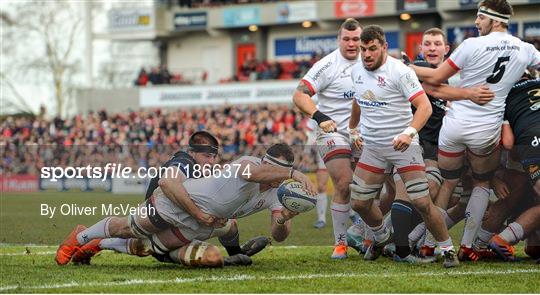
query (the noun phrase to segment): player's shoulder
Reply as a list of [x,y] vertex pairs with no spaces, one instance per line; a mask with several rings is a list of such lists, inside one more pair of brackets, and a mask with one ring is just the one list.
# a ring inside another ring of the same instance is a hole
[[395,75],[401,76],[414,70],[411,69],[411,68],[399,60],[391,56],[387,57],[386,65],[387,71],[388,71],[392,74],[397,74]]
[[247,161],[250,162],[257,164],[259,164],[261,163],[261,159],[257,157],[251,156],[242,156],[240,157],[231,163],[239,163]]
[[325,56],[318,61],[312,66],[315,68],[328,68],[333,66],[337,66],[338,60],[339,49],[336,49]]

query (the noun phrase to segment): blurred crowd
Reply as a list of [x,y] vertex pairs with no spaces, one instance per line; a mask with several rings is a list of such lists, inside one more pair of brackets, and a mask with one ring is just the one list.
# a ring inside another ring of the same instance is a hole
[[174,111],[156,110],[145,110],[111,114],[104,110],[64,119],[56,118],[49,120],[38,117],[7,117],[0,124],[0,139],[1,153],[0,174],[26,174],[39,175],[40,168],[45,166],[68,167],[104,166],[108,163],[117,163],[137,169],[141,167],[156,167],[168,160],[174,152],[187,147],[189,137],[193,132],[204,129],[210,131],[219,138],[221,145],[220,162],[226,162],[238,155],[250,155],[260,157],[268,145],[278,142],[284,142],[294,147],[297,157],[295,166],[304,171],[312,171],[316,169],[313,152],[304,153],[304,144],[307,140],[305,130],[308,119],[289,105],[249,105],[245,106],[230,106],[198,108]]
[[[137,86],[157,85],[168,84],[192,84],[192,81],[186,80],[181,73],[170,73],[166,65],[162,65],[158,67],[156,66],[150,68],[150,71],[148,71],[143,67],[140,69],[136,79],[135,78],[134,85]],[[203,73],[202,79],[206,79],[204,77],[205,73]]]

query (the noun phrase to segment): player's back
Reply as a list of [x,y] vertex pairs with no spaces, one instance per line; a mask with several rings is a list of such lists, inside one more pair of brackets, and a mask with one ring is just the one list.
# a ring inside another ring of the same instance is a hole
[[523,42],[519,39],[505,32],[493,32],[485,36],[467,39],[453,52],[448,61],[456,70],[460,70],[461,79],[458,87],[465,87],[487,85],[495,94],[495,98],[487,104],[480,106],[469,100],[464,100],[453,102],[448,115],[455,118],[474,121],[491,122],[502,122],[506,97],[515,82],[519,80],[525,69],[529,66],[537,66],[540,61],[540,53],[530,44]]
[[[239,208],[259,193],[259,184],[254,182],[248,182],[241,177],[243,168],[237,171],[237,165],[244,160],[249,161],[258,166],[261,161],[259,158],[244,156],[227,165],[220,175],[205,178],[195,179],[190,179],[184,182],[184,186],[197,206],[203,211],[221,218],[231,218]],[[229,173],[226,171],[230,168]]]

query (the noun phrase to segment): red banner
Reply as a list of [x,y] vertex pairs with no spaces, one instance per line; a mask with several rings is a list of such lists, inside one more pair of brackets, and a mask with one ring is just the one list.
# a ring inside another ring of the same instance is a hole
[[373,16],[375,13],[375,0],[336,0],[334,3],[334,13],[337,18],[355,17],[368,16]]
[[5,192],[37,192],[39,187],[39,180],[37,176],[27,175],[17,175],[13,176],[6,177],[4,176],[0,176],[0,191]]

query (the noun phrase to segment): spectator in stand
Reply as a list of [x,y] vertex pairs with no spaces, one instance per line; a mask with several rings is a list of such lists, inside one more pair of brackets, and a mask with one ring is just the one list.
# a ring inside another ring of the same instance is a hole
[[148,82],[148,76],[143,66],[140,70],[138,76],[134,84],[137,86],[146,86],[146,85]]
[[153,67],[152,66],[151,71],[148,77],[149,82],[153,85],[158,85],[163,84],[163,75],[162,77],[160,70],[157,68],[159,67]]

